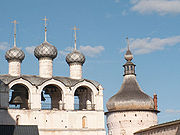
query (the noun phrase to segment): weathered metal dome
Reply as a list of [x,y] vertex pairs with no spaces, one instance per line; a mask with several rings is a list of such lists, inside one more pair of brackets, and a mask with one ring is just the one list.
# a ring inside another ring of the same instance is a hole
[[35,48],[34,53],[35,57],[39,59],[43,57],[49,57],[53,59],[56,58],[57,54],[57,50],[55,46],[52,45],[46,41],[43,42],[43,43]]
[[5,57],[7,61],[12,60],[18,60],[22,62],[25,57],[25,55],[23,51],[15,46],[15,47],[12,48],[6,52]]
[[109,99],[106,105],[108,110],[111,111],[119,111],[124,110],[122,111],[129,110],[154,110],[154,104],[153,99],[142,91],[136,79],[135,75],[125,75],[123,83],[120,89],[114,96]]
[[69,53],[66,57],[66,61],[68,64],[75,63],[79,63],[83,65],[85,61],[85,56],[83,54],[76,50],[72,51],[74,52]]

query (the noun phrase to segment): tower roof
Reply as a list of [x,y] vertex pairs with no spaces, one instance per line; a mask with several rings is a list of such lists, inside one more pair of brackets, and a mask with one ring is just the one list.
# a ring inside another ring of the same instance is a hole
[[109,112],[110,111],[117,111],[136,110],[155,110],[154,105],[153,99],[149,96],[143,92],[138,83],[136,79],[135,70],[135,66],[131,61],[133,58],[133,56],[129,48],[129,42],[127,51],[125,55],[125,58],[127,61],[125,65],[123,65],[125,74],[124,75],[124,79],[121,87],[119,91],[113,96],[109,99],[106,105]]

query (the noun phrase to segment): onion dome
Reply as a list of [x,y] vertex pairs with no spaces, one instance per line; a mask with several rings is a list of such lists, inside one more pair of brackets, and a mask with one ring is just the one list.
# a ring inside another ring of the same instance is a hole
[[18,60],[22,62],[25,57],[25,55],[23,51],[15,46],[14,47],[7,51],[5,55],[5,57],[7,61],[14,60]]
[[74,52],[69,53],[66,57],[66,62],[70,65],[72,63],[77,63],[83,65],[85,61],[85,56],[83,54],[76,50],[72,51]]
[[57,50],[55,46],[52,45],[46,41],[43,42],[43,43],[35,48],[34,53],[35,57],[39,59],[43,57],[48,57],[52,59],[56,58],[57,54]]

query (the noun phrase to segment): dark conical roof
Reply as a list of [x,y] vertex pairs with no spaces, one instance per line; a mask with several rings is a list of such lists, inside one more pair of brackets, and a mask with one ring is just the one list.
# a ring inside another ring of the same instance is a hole
[[108,110],[111,111],[129,110],[154,110],[154,104],[153,99],[142,91],[136,79],[135,75],[125,75],[123,83],[120,89],[114,96],[110,98],[106,105]]

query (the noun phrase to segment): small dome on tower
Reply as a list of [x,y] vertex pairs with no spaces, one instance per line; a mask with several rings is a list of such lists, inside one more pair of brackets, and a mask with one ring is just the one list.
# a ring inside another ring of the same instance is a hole
[[126,51],[126,55],[125,53],[124,57],[127,61],[131,61],[133,58],[133,56],[130,50],[129,49]]
[[66,61],[68,64],[75,63],[79,63],[83,65],[85,61],[85,56],[83,54],[76,50],[72,51],[74,52],[69,53],[66,57]]
[[53,59],[56,58],[57,54],[57,50],[55,46],[52,45],[46,41],[43,42],[43,43],[35,48],[34,53],[35,57],[39,59],[43,57],[49,57]]
[[25,57],[25,55],[23,51],[15,46],[14,47],[7,51],[5,55],[5,57],[7,61],[12,60],[18,60],[22,62]]

